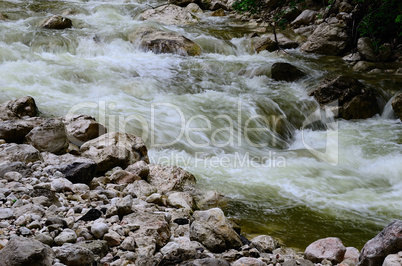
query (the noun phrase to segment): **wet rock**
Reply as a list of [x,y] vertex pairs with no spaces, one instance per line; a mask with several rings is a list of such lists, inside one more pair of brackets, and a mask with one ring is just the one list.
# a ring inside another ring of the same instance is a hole
[[94,209],[91,209],[84,215],[77,220],[78,221],[93,221],[97,219],[102,216],[102,212],[98,210],[93,208]]
[[201,47],[197,44],[185,37],[173,32],[169,32],[160,30],[150,27],[142,27],[127,36],[130,42],[148,51],[151,51],[158,54],[161,53],[170,53],[177,54],[185,56],[196,56],[201,54]]
[[275,41],[272,40],[268,37],[262,37],[260,38],[253,38],[252,41],[252,45],[254,50],[258,53],[262,51],[267,50],[270,52],[272,52],[278,50],[278,46]]
[[194,185],[196,181],[195,177],[190,173],[177,166],[150,165],[149,167],[150,171],[147,179],[150,184],[156,187],[159,192],[166,192],[174,190],[183,191],[186,187],[190,187]]
[[402,92],[400,92],[396,94],[391,103],[393,109],[395,113],[399,118],[401,121],[402,119]]
[[227,250],[231,248],[238,248],[243,245],[239,236],[234,230],[227,219],[222,211],[218,208],[214,208],[206,211],[196,211],[193,216],[194,220],[190,227],[190,239],[194,241],[198,241],[206,247],[213,252],[221,252]]
[[340,263],[343,260],[346,249],[342,242],[339,238],[330,237],[321,239],[314,242],[307,247],[304,253],[305,258],[315,263],[318,263],[325,259],[330,261],[334,264]]
[[226,15],[224,10],[221,8],[219,9],[214,11],[211,15],[211,16],[220,17],[224,16]]
[[85,115],[68,115],[63,118],[63,122],[65,123],[66,128],[68,137],[71,142],[76,145],[79,146],[88,141],[96,138],[106,133],[107,131],[106,127],[97,122],[94,117],[89,116]]
[[15,266],[19,265],[42,266],[47,266],[52,264],[54,258],[54,254],[51,248],[35,239],[31,238],[19,237],[12,237],[5,247],[0,251],[0,265]]
[[115,132],[116,133],[108,133],[85,143],[81,146],[80,150],[83,156],[91,159],[97,163],[97,171],[104,172],[109,170],[116,166],[125,167],[138,161],[142,160],[148,163],[147,149],[141,138],[133,135]]
[[376,67],[375,63],[364,61],[359,61],[353,66],[353,70],[359,72],[368,72]]
[[62,154],[66,153],[69,143],[66,132],[65,126],[61,120],[49,119],[42,123],[38,126],[34,127],[25,137],[24,142],[33,146],[37,149],[42,152],[50,152],[56,154]]
[[362,37],[358,39],[357,48],[360,54],[366,61],[370,61],[372,62],[376,61],[377,57],[376,53],[373,46],[372,42],[369,37]]
[[181,237],[177,238],[174,238],[159,251],[163,254],[163,258],[161,261],[161,265],[171,265],[175,264],[192,259],[198,259],[203,258],[207,256],[206,254],[202,254],[201,250],[205,250],[205,247],[196,241],[192,241],[186,237]]
[[108,232],[109,228],[109,226],[107,224],[103,223],[94,223],[91,227],[91,233],[96,237],[94,238],[100,239]]
[[142,179],[146,179],[149,173],[149,166],[146,162],[142,161],[138,161],[133,164],[130,165],[124,170],[138,176],[142,178]]
[[271,253],[277,248],[279,248],[279,244],[277,240],[270,236],[266,235],[261,235],[252,239],[251,242],[250,246],[253,247],[257,248],[260,252]]
[[271,68],[271,72],[272,78],[273,79],[277,81],[286,81],[290,82],[298,80],[304,77],[305,73],[300,70],[292,65],[288,63],[274,63]]
[[46,169],[51,173],[58,171],[63,174],[65,178],[72,182],[74,184],[78,183],[89,184],[95,176],[97,167],[97,164],[92,160],[88,158],[77,157],[70,154],[66,154],[59,156],[49,153],[42,153],[45,165],[47,165]]
[[15,162],[17,161],[25,163],[40,161],[44,160],[43,159],[40,153],[37,149],[30,145],[24,144],[16,144],[13,143],[9,144],[4,144],[0,145],[0,161],[10,161]]
[[[282,49],[293,49],[298,47],[299,45],[299,43],[293,40],[292,40],[283,34],[278,32],[276,37],[279,45]],[[275,42],[275,38],[274,34],[269,34],[265,35],[268,36],[271,40]]]
[[398,266],[402,265],[402,251],[397,254],[391,254],[386,257],[382,265],[383,266]]
[[314,96],[321,106],[328,106],[336,101],[337,101],[337,106],[331,107],[338,112],[337,117],[342,118],[347,120],[352,119],[363,119],[371,117],[380,112],[375,95],[370,88],[365,86],[356,79],[344,76],[338,76],[322,80],[318,88],[311,93],[310,96]]
[[347,55],[342,58],[344,60],[350,62],[354,62],[362,60],[361,56],[358,52],[354,52],[352,53]]
[[387,255],[395,253],[402,250],[402,220],[395,220],[386,227],[376,236],[365,244],[360,254],[358,266],[364,266],[381,265]]
[[252,266],[266,266],[266,263],[259,259],[248,257],[244,257],[237,260],[230,265],[235,266],[241,266],[245,265]]
[[56,258],[60,260],[60,262],[68,266],[91,266],[95,259],[94,255],[92,251],[78,244],[64,244],[63,246],[59,247],[53,247],[53,250],[55,254]]
[[316,53],[326,55],[340,55],[345,52],[348,44],[348,35],[345,29],[340,26],[336,24],[326,24],[324,23],[319,25],[309,37],[305,43],[301,46],[301,50],[307,52],[312,53]]
[[315,20],[315,17],[317,13],[317,11],[310,10],[306,9],[290,24],[295,25],[308,25]]
[[23,119],[11,120],[0,122],[0,139],[4,139],[6,142],[11,143],[23,143],[25,136],[36,126],[37,126],[43,122],[43,118],[30,118],[26,119]]
[[150,20],[169,25],[179,25],[194,24],[198,23],[198,19],[195,14],[191,13],[187,8],[182,7],[172,4],[167,4],[169,5],[164,5],[153,9],[149,9],[145,11],[140,15],[139,20]]
[[44,21],[41,23],[41,27],[43,27],[49,29],[62,29],[71,28],[72,26],[72,21],[69,19],[61,16],[55,15],[48,18]]

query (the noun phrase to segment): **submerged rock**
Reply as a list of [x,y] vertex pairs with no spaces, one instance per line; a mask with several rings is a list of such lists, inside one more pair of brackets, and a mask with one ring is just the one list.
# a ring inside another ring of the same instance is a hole
[[328,260],[335,264],[339,263],[343,260],[346,249],[342,242],[339,238],[329,237],[322,239],[318,240],[308,246],[304,252],[305,258],[315,263],[319,263],[323,260]]
[[278,63],[274,63],[271,68],[271,72],[272,78],[273,79],[277,81],[286,81],[290,82],[298,80],[304,77],[305,75],[306,74],[294,66],[288,63],[284,63],[280,62]]
[[344,76],[333,77],[325,79],[320,83],[319,87],[310,94],[310,96],[314,96],[321,106],[331,107],[330,104],[337,104],[336,106],[332,106],[333,110],[338,111],[337,117],[342,118],[347,120],[352,119],[363,119],[371,117],[380,112],[376,97],[372,90],[361,83],[356,79]]
[[395,220],[386,227],[376,236],[365,244],[360,254],[358,266],[368,266],[381,265],[384,261],[387,255],[395,253],[402,250],[402,220]]
[[401,121],[402,119],[402,92],[400,92],[396,94],[392,101],[392,107],[396,115],[398,116]]
[[54,253],[50,247],[33,238],[19,237],[13,237],[1,251],[0,249],[0,265],[15,266],[25,265],[34,266],[48,266],[53,265]]
[[185,37],[179,34],[173,32],[169,32],[160,30],[150,27],[142,27],[127,36],[130,42],[146,50],[151,51],[158,54],[161,53],[170,53],[182,55],[187,56],[196,56],[201,54],[201,47],[197,44]]
[[41,23],[41,27],[49,29],[62,29],[71,28],[72,26],[72,22],[70,19],[57,15],[55,15],[48,18],[44,21]]

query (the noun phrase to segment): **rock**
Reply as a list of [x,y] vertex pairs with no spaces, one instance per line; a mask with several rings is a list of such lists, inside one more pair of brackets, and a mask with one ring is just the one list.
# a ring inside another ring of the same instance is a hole
[[0,178],[3,178],[6,173],[11,172],[16,172],[20,173],[23,177],[26,177],[30,175],[32,171],[31,172],[31,168],[27,167],[25,163],[20,162],[16,162],[5,161],[1,162],[0,163]]
[[391,103],[393,109],[395,113],[399,118],[401,121],[402,119],[402,92],[400,92],[396,94]]
[[53,247],[53,250],[56,256],[60,261],[62,263],[68,266],[91,266],[95,259],[94,255],[92,251],[84,247],[79,244],[64,244],[63,246],[59,247]]
[[81,146],[80,150],[83,156],[91,159],[97,163],[97,172],[104,172],[109,170],[116,166],[125,167],[138,161],[141,160],[148,162],[147,148],[141,138],[130,134],[114,132],[116,133],[108,133],[85,143]]
[[8,16],[6,14],[2,13],[0,13],[0,20],[4,21],[8,19]]
[[86,241],[79,242],[75,245],[91,250],[94,255],[94,257],[95,261],[99,261],[101,258],[105,257],[108,252],[109,247],[108,246],[106,241],[104,240],[88,240]]
[[315,264],[308,260],[300,259],[290,259],[292,260],[287,260],[280,265],[284,266],[314,266]]
[[338,76],[325,79],[320,83],[319,87],[310,94],[310,96],[314,96],[321,106],[327,106],[336,101],[337,101],[337,106],[332,107],[339,112],[338,113],[337,117],[342,118],[347,120],[352,119],[363,119],[371,117],[380,112],[379,106],[378,106],[375,94],[371,90],[371,89],[365,86],[356,79],[344,76]]
[[215,258],[207,258],[203,259],[197,259],[191,262],[180,264],[182,266],[231,266],[229,265],[231,264],[224,260]]
[[[164,255],[161,261],[161,265],[173,265],[189,260],[202,258],[199,250],[205,250],[205,247],[201,244],[195,241],[192,241],[186,237],[177,237],[179,238],[174,238],[162,248],[161,248],[160,252]],[[206,258],[206,255],[202,256]]]
[[248,266],[266,266],[266,263],[259,259],[248,257],[244,257],[237,260],[230,265],[235,266],[243,266],[247,265]]
[[66,154],[59,156],[49,153],[42,153],[42,154],[47,171],[54,173],[56,170],[63,174],[65,178],[72,182],[73,184],[80,183],[85,184],[89,184],[95,176],[97,168],[97,165],[92,159],[74,156],[70,154]]
[[12,209],[10,208],[0,208],[0,220],[5,220],[14,218],[14,213]]
[[119,217],[123,217],[125,215],[129,214],[133,212],[132,207],[133,201],[133,197],[130,195],[128,195],[123,198],[118,200],[116,204],[117,210],[117,215],[118,213]]
[[25,265],[34,266],[51,266],[54,258],[54,253],[50,247],[33,238],[17,237],[12,237],[5,247],[0,250],[0,265],[15,266]]
[[362,59],[360,54],[358,52],[354,52],[352,53],[347,55],[342,58],[344,60],[349,62],[353,62],[360,61]]
[[[137,175],[133,174],[130,172],[124,170],[120,170],[115,172],[110,176],[110,180],[115,183],[120,184],[127,184],[135,182],[133,181],[142,180],[140,179],[142,178]],[[143,162],[142,160],[141,162]]]
[[303,26],[298,28],[294,30],[295,33],[301,35],[308,37],[309,36],[313,33],[317,26],[315,25],[311,25],[309,26]]
[[351,13],[353,11],[354,7],[346,1],[342,1],[339,5],[339,12]]
[[4,103],[0,105],[0,120],[10,120],[19,119],[23,117],[33,117],[37,115],[38,111],[36,104],[33,98],[29,96],[26,96],[15,100],[11,100]]
[[36,118],[21,119],[11,120],[0,122],[0,139],[4,139],[6,142],[11,143],[23,143],[25,136],[36,126],[37,126],[43,122],[43,118],[38,118],[34,117]]
[[9,144],[4,144],[0,145],[0,161],[22,162],[25,163],[40,161],[44,160],[43,159],[40,153],[37,149],[30,145],[24,144],[16,144],[13,143]]
[[193,216],[194,220],[190,227],[190,239],[194,241],[198,241],[206,247],[213,252],[222,252],[231,248],[238,248],[243,245],[239,236],[234,230],[231,226],[229,222],[222,211],[218,208],[214,208],[209,210],[203,211],[196,211]]
[[187,192],[176,192],[171,194],[170,194],[167,201],[169,205],[170,205],[177,208],[183,208],[190,211],[193,209],[194,204],[193,199],[189,193]]
[[109,226],[107,224],[103,223],[94,223],[91,227],[91,233],[96,237],[94,238],[100,239],[108,232],[109,228]]
[[359,250],[353,247],[347,247],[346,250],[344,257],[344,261],[346,261],[346,260],[354,263],[355,265],[358,262],[360,253]]
[[402,250],[402,220],[395,220],[386,227],[376,236],[365,244],[360,254],[358,266],[364,266],[381,265],[386,257],[387,255],[395,253]]
[[94,209],[91,209],[84,215],[77,220],[78,221],[93,221],[97,219],[102,216],[102,212],[98,210],[93,208]]
[[142,27],[127,36],[130,42],[148,51],[151,51],[158,54],[161,53],[170,53],[177,54],[185,56],[196,56],[201,54],[201,47],[197,44],[185,37],[173,32],[169,32],[160,30],[150,27]]
[[368,72],[373,69],[375,68],[375,64],[371,62],[363,61],[359,61],[353,66],[353,70],[359,72]]
[[65,126],[61,120],[49,119],[42,123],[38,126],[34,127],[25,137],[24,142],[33,146],[37,149],[42,152],[50,152],[56,154],[62,154],[66,153],[69,143],[66,132]]
[[153,186],[148,183],[144,180],[138,180],[131,184],[127,185],[123,192],[134,197],[143,198],[145,198],[158,191],[157,190],[154,186]]
[[386,257],[382,265],[383,266],[398,266],[402,265],[402,252],[397,253],[399,254],[391,254]]
[[130,237],[126,237],[122,243],[121,242],[120,248],[124,250],[133,251],[135,250],[135,240],[134,238],[129,236]]
[[330,237],[321,239],[314,242],[307,247],[304,253],[305,258],[315,263],[318,263],[325,259],[329,260],[334,264],[340,263],[343,260],[346,249],[342,242],[339,238]]
[[276,241],[273,237],[266,235],[259,235],[251,240],[251,242],[250,246],[253,247],[257,248],[260,252],[268,253],[272,253],[276,248],[279,248],[279,244],[277,240]]
[[312,53],[316,53],[326,55],[340,55],[345,52],[348,44],[348,35],[345,29],[335,24],[327,24],[323,23],[318,26],[314,31],[312,35],[310,35],[305,43],[301,46],[301,50],[307,52]]
[[149,173],[149,168],[148,164],[144,161],[139,161],[132,164],[130,165],[124,170],[138,176],[142,178],[142,179],[146,179]]
[[258,53],[262,51],[267,50],[270,52],[272,52],[278,50],[278,45],[272,40],[268,37],[263,37],[259,38],[253,38],[252,41],[252,45],[254,50]]
[[220,17],[224,16],[226,15],[224,10],[221,8],[217,10],[216,10],[213,12],[212,12],[211,16]]
[[179,25],[194,24],[198,23],[198,18],[187,9],[173,4],[169,4],[167,5],[163,5],[156,8],[149,9],[145,11],[140,15],[139,20],[149,20],[156,21],[168,25]]
[[63,118],[63,122],[65,123],[66,128],[68,137],[71,142],[76,145],[79,146],[88,141],[96,138],[106,133],[107,131],[106,127],[97,122],[94,117],[89,116],[85,115],[68,115]]
[[196,181],[195,177],[190,173],[177,166],[150,165],[149,166],[150,171],[147,179],[149,183],[157,188],[158,192],[166,192],[174,190],[183,191],[186,187],[190,187],[195,185]]
[[281,63],[274,63],[271,68],[271,72],[272,78],[273,79],[277,81],[286,81],[290,82],[295,81],[305,76],[305,73],[300,70],[292,65],[288,63],[283,63],[279,62]]
[[223,202],[224,198],[225,197],[216,191],[208,191],[206,192],[200,194],[202,195],[197,195],[196,198],[196,204],[199,209],[207,209],[215,207],[217,207]]
[[310,10],[306,9],[290,24],[295,25],[308,25],[315,20],[315,17],[317,13],[317,11]]
[[54,242],[53,239],[48,232],[43,232],[45,233],[39,233],[35,235],[36,240],[37,240],[43,243],[44,244],[51,246],[52,246]]
[[14,204],[13,207],[14,215],[15,217],[19,217],[24,215],[31,214],[38,215],[36,216],[43,217],[45,214],[45,209],[40,206],[39,206],[32,204],[27,204],[22,206],[14,208]]
[[381,62],[387,61],[391,56],[392,54],[392,48],[390,43],[385,43],[379,47],[379,53],[377,57],[377,60]]
[[73,230],[69,229],[65,229],[56,237],[54,239],[55,244],[60,246],[64,244],[65,243],[75,243],[77,240],[77,236],[75,232]]
[[71,28],[72,26],[72,21],[69,19],[61,16],[55,15],[48,18],[44,21],[41,23],[41,27],[43,27],[49,29],[62,29]]
[[373,46],[372,42],[369,37],[362,37],[358,39],[357,48],[359,52],[363,59],[367,60],[365,61],[369,61],[373,62],[376,61],[377,56]]
[[122,240],[120,235],[117,233],[113,231],[108,232],[110,233],[105,234],[103,239],[107,242],[110,247],[118,246],[120,245]]
[[[299,43],[288,38],[288,37],[281,33],[277,33],[277,40],[279,44],[279,46],[283,49],[293,49],[298,47],[299,45]],[[269,34],[265,35],[268,36],[271,40],[275,42],[275,38],[274,34]]]

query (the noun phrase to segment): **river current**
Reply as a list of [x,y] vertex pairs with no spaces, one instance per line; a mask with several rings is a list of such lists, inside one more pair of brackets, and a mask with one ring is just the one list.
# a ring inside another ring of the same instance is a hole
[[[175,26],[138,20],[138,14],[150,6],[157,6],[163,2],[135,0],[73,1],[41,1],[1,0],[0,12],[7,14],[10,19],[0,22],[0,102],[26,95],[34,97],[43,116],[63,116],[69,113],[81,113],[93,115],[111,131],[123,131],[141,136],[146,141],[152,163],[179,165],[195,175],[200,187],[207,190],[216,190],[229,198],[222,209],[240,224],[245,235],[250,238],[258,234],[272,235],[288,246],[303,250],[310,243],[320,238],[334,236],[341,238],[345,245],[360,248],[393,219],[402,219],[402,126],[386,103],[401,86],[401,78],[381,74],[375,75],[353,74],[362,81],[376,87],[383,96],[384,113],[369,119],[352,121],[333,120],[330,113],[317,115],[318,104],[308,95],[326,75],[352,73],[350,67],[338,58],[303,54],[296,49],[278,53],[265,51],[257,54],[252,51],[250,41],[247,37],[251,30],[227,17],[213,17],[203,14],[199,24],[190,26]],[[150,25],[179,33],[199,44],[203,55],[194,57],[147,52],[129,42],[126,35],[143,25]],[[272,81],[269,68],[276,62],[289,62],[309,74],[306,78],[294,83]],[[39,27],[40,22],[50,15],[65,13],[73,22],[73,28],[64,30],[47,30]]]

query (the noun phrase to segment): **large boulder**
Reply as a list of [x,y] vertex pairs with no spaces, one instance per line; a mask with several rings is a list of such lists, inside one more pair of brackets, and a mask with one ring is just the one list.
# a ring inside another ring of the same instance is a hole
[[255,38],[252,38],[252,43],[251,43],[254,50],[258,53],[266,50],[270,52],[272,52],[278,50],[278,46],[276,42],[272,40],[268,37],[259,37]]
[[56,256],[60,261],[62,263],[68,266],[91,266],[95,260],[95,258],[93,252],[87,248],[78,244],[75,244],[67,243],[60,247],[53,247],[53,250]]
[[332,104],[337,103],[337,106],[332,106],[338,113],[337,117],[349,120],[350,119],[363,119],[371,117],[380,112],[380,109],[377,102],[375,94],[372,90],[361,83],[356,79],[344,76],[338,76],[325,79],[321,82],[318,88],[313,91],[309,96],[314,96],[321,106],[328,107]]
[[317,11],[313,11],[313,10],[306,9],[290,24],[295,25],[308,25],[312,22],[313,22],[317,13]]
[[0,105],[0,120],[9,120],[18,119],[24,117],[32,117],[37,116],[38,112],[38,109],[36,105],[35,101],[32,97],[28,96],[26,96],[15,100],[11,100],[4,103]]
[[336,264],[342,262],[347,248],[343,245],[342,241],[338,238],[332,237],[327,237],[329,238],[320,239],[314,242],[307,247],[304,253],[305,258],[315,263],[319,263],[324,259],[328,260],[332,262],[332,264]]
[[152,165],[151,165],[149,167],[149,174],[147,180],[149,183],[157,188],[158,192],[166,192],[174,190],[182,191],[187,187],[193,186],[196,182],[195,177],[190,173],[177,166]]
[[382,266],[398,266],[402,265],[402,251],[401,251],[397,253],[399,254],[391,254],[386,257]]
[[399,118],[401,121],[402,119],[402,92],[400,92],[396,94],[391,103],[393,109],[395,113]]
[[358,51],[364,60],[365,59],[366,61],[370,61],[372,62],[376,61],[377,57],[373,44],[369,37],[362,37],[358,39],[357,47]]
[[201,54],[201,47],[197,44],[185,37],[181,35],[174,32],[163,31],[155,28],[149,27],[141,27],[127,36],[130,42],[145,50],[154,52],[155,53],[170,53],[182,55],[187,56],[196,56]]
[[30,145],[24,144],[17,144],[12,143],[8,144],[4,144],[0,145],[0,161],[5,162],[3,161],[18,162],[28,163],[31,162],[42,161],[43,159],[39,151],[34,147]]
[[235,231],[232,227],[228,220],[225,216],[222,210],[218,208],[214,208],[209,210],[203,211],[196,211],[193,216],[194,220],[190,227],[190,239],[194,241],[198,241],[211,251],[214,252],[222,252],[229,249],[233,248],[235,249],[241,247],[242,243],[239,235]]
[[24,143],[30,144],[42,152],[50,152],[56,154],[62,154],[66,153],[69,143],[64,123],[58,119],[50,119],[45,121],[39,125],[33,128],[25,137]]
[[66,154],[59,156],[49,153],[44,152],[42,155],[46,166],[46,170],[52,173],[58,171],[62,173],[66,179],[70,180],[73,183],[80,183],[89,184],[95,176],[97,165],[92,159],[74,156],[70,154]]
[[63,118],[63,122],[65,123],[66,128],[68,137],[71,142],[76,145],[79,146],[88,141],[96,138],[106,133],[107,131],[106,127],[97,122],[94,117],[89,116],[85,115],[68,115]]
[[149,9],[145,11],[140,15],[139,20],[147,20],[156,21],[168,25],[179,25],[194,24],[198,23],[198,20],[195,14],[194,14],[187,8],[182,7],[172,4],[167,4],[169,5],[164,5],[153,9]]
[[360,254],[358,266],[368,266],[381,265],[384,261],[387,255],[396,253],[402,250],[402,220],[396,220],[391,223],[385,228],[376,236],[365,244]]
[[274,250],[280,247],[278,241],[272,237],[267,235],[259,235],[251,240],[250,246],[253,247],[257,248],[260,252],[268,253],[272,253],[273,251]]
[[205,258],[208,256],[198,252],[201,250],[205,250],[205,247],[201,244],[199,242],[193,241],[186,237],[177,237],[179,238],[174,238],[170,240],[170,242],[165,245],[160,251],[162,253],[163,257],[160,265],[175,265],[187,260]]
[[41,23],[41,27],[49,29],[62,29],[71,28],[72,26],[72,22],[70,19],[57,15],[55,15],[48,18]]
[[277,81],[286,81],[290,82],[298,80],[304,77],[305,75],[306,74],[294,66],[288,63],[280,62],[278,63],[274,63],[271,68],[271,73],[272,79],[276,80]]
[[348,34],[344,28],[336,24],[326,24],[324,23],[319,25],[309,37],[305,43],[301,46],[301,50],[306,52],[327,55],[340,55],[345,52],[348,44]]
[[130,134],[116,132],[105,134],[97,138],[84,143],[80,148],[82,156],[92,159],[97,165],[97,171],[102,172],[108,171],[114,167],[119,166],[123,168],[127,167],[129,165],[141,160],[148,162],[147,148],[141,138]]
[[20,119],[4,121],[0,122],[0,139],[4,139],[6,142],[11,143],[23,143],[25,136],[35,127],[41,124],[44,120],[44,119],[36,117],[32,117],[34,118]]
[[54,253],[50,247],[37,240],[32,238],[18,237],[12,237],[5,247],[0,251],[0,265],[15,266],[27,265],[32,266],[48,266],[53,265]]

